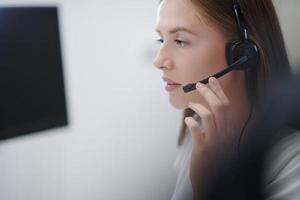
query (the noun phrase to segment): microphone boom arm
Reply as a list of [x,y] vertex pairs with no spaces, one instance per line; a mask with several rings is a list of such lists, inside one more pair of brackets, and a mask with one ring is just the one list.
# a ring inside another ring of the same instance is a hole
[[[209,83],[208,82],[208,79],[211,77],[219,78],[220,77],[235,69],[240,65],[248,60],[248,58],[247,56],[243,56],[231,65],[223,70],[212,75],[207,78],[204,79],[198,82],[205,84]],[[196,89],[196,87],[197,81],[196,83],[192,83],[188,84],[183,87],[184,92],[187,93]]]

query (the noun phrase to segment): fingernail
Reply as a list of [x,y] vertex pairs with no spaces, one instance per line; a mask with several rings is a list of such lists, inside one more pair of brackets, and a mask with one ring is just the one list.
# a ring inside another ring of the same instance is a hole
[[184,121],[187,123],[188,119],[189,118],[191,117],[185,117]]
[[199,82],[196,84],[196,88],[199,89],[204,86],[203,85],[203,84]]
[[214,83],[213,84],[217,81],[216,80],[214,77],[210,77],[208,82],[210,83]]

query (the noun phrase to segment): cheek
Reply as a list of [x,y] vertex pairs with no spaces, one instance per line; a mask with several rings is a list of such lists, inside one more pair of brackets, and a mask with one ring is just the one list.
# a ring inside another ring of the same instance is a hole
[[195,82],[205,78],[217,72],[226,67],[225,50],[225,45],[219,43],[215,45],[210,44],[197,47],[199,48],[194,49],[188,54],[181,58],[181,62],[180,66],[182,66],[180,69],[180,74],[182,77],[183,82],[188,83]]
[[[225,44],[219,42],[213,45],[209,43],[206,45],[200,46],[196,49],[194,49],[184,56],[181,57],[180,64],[179,74],[180,74],[182,82],[186,84],[199,81],[227,67],[225,56]],[[177,108],[182,109],[188,108],[187,104],[191,101],[200,103],[205,106],[209,107],[206,102],[197,90],[187,93],[181,91],[177,93],[170,99],[173,106]],[[231,75],[227,75],[221,78],[222,85],[223,83],[228,81],[226,79]]]
[[206,102],[197,90],[187,93],[184,93],[182,89],[179,90],[175,92],[171,93],[170,92],[169,98],[170,104],[174,107],[178,109],[184,109],[188,108],[188,103],[191,102],[195,102],[200,103],[205,106],[208,107],[207,103]]

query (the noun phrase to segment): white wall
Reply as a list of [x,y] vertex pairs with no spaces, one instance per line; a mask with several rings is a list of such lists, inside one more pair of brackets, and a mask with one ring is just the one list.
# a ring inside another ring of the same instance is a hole
[[284,35],[287,49],[291,65],[296,69],[297,66],[299,71],[300,69],[300,53],[299,55],[300,47],[300,28],[299,24],[300,20],[300,15],[299,11],[300,7],[300,1],[298,0],[273,0],[276,6],[279,17],[279,21],[280,21],[283,34]]
[[[74,0],[37,0],[33,1],[19,0],[12,1],[2,0],[0,5],[59,5],[60,11],[60,22],[64,61],[64,67],[70,125],[65,128],[61,128],[0,142],[0,199],[9,200],[103,200],[161,200],[170,199],[175,182],[175,175],[172,167],[176,152],[176,143],[181,113],[170,106],[161,79],[161,73],[152,66],[152,60],[156,47],[154,41],[154,30],[157,1],[135,0],[120,1],[102,0],[88,0],[84,1]],[[300,49],[299,42],[289,42],[290,48]],[[298,14],[293,7],[287,8],[286,3],[276,3],[285,9],[293,9],[294,15]],[[290,12],[282,11],[284,24],[289,18]],[[295,4],[299,7],[299,0],[288,0]],[[293,54],[292,58],[296,64],[297,56]],[[289,23],[285,28],[291,28]],[[286,36],[292,34],[287,31]]]

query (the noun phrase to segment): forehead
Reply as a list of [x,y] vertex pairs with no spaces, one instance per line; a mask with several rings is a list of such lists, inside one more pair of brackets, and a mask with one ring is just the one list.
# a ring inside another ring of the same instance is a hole
[[192,30],[199,26],[201,21],[200,17],[198,12],[197,14],[191,3],[187,0],[163,0],[160,4],[158,8],[157,19],[157,29],[161,30],[162,31],[171,29],[172,27],[179,26],[185,27]]

